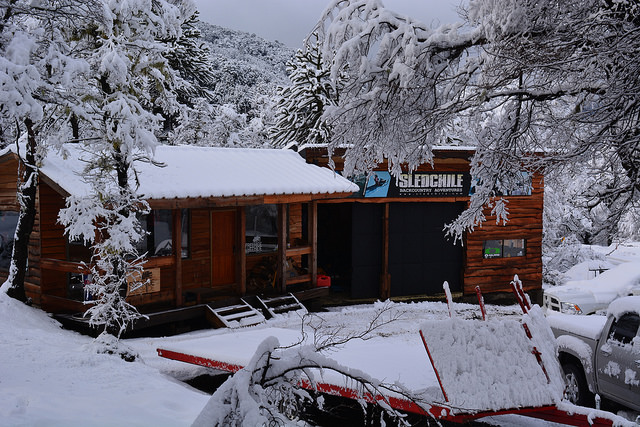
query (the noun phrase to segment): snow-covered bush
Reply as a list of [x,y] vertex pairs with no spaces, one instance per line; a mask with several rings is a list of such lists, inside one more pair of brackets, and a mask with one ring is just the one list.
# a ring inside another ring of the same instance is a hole
[[542,259],[543,263],[543,282],[552,285],[563,285],[568,279],[564,274],[572,267],[584,261],[593,260],[604,260],[604,256],[596,252],[588,245],[582,244],[575,236],[571,235],[569,237],[561,240],[560,244],[555,246],[547,245],[545,248]]

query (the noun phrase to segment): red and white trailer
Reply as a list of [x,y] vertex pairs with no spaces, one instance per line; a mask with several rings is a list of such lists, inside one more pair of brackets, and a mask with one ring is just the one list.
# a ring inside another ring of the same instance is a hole
[[[521,319],[513,317],[486,319],[481,297],[480,302],[484,320],[457,319],[452,309],[450,319],[425,321],[420,325],[419,335],[374,336],[366,340],[350,340],[343,345],[332,349],[329,357],[349,371],[386,384],[397,385],[404,393],[391,391],[386,387],[366,388],[349,377],[330,369],[314,368],[313,381],[302,380],[298,386],[330,395],[389,406],[396,410],[454,422],[463,422],[488,416],[516,414],[574,426],[592,425],[597,426],[633,424],[622,418],[607,412],[573,405],[562,398],[564,386],[560,367],[556,357],[555,340],[538,306],[532,307],[522,292],[519,297],[524,314]],[[283,348],[305,344],[300,329],[273,328],[262,325],[205,337],[179,341],[156,350],[161,357],[212,368],[233,374],[247,366],[262,342],[269,337],[275,337]],[[513,287],[517,295],[521,289],[516,280]]]

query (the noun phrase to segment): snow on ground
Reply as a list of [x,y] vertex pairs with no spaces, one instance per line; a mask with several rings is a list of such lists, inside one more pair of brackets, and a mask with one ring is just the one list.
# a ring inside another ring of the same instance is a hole
[[[161,358],[155,353],[158,347],[175,345],[186,340],[233,333],[230,329],[202,330],[172,337],[131,339],[122,341],[141,355],[138,361],[126,362],[113,355],[97,354],[92,348],[93,339],[64,329],[48,315],[37,309],[25,306],[0,292],[0,426],[111,426],[116,425],[139,426],[190,426],[209,399],[208,395],[180,382],[210,372],[208,369]],[[448,318],[447,306],[443,303],[391,303],[390,315],[399,319],[383,326],[374,333],[382,354],[392,358],[394,348],[385,344],[385,337],[413,341],[422,350],[418,329],[423,321]],[[383,303],[369,305],[349,306],[322,313],[323,327],[346,334],[362,330]],[[301,323],[299,316],[280,316],[254,328],[282,328],[298,331]],[[500,425],[550,425],[541,421],[519,416],[491,417],[490,422]],[[481,315],[476,305],[457,304],[455,308],[460,319],[478,319]],[[488,316],[519,316],[519,307],[488,306]],[[362,354],[362,359],[371,358],[372,354]]]
[[184,385],[155,366],[143,362],[129,363],[115,356],[95,353],[90,350],[91,338],[61,329],[58,323],[39,310],[25,306],[0,291],[0,425],[5,426],[177,426],[189,426],[210,396]]
[[588,247],[593,251],[594,255],[603,259],[588,259],[573,266],[568,270],[564,274],[568,281],[576,281],[594,279],[596,270],[608,270],[613,268],[618,265],[629,262],[634,263],[640,268],[640,242],[628,242],[624,243],[615,243],[609,246],[605,246],[589,245]]

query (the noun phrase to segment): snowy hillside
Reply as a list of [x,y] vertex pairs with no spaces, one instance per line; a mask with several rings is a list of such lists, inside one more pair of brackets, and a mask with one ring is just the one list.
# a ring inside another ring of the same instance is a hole
[[213,67],[215,71],[215,84],[210,88],[214,94],[216,104],[234,104],[238,113],[250,113],[255,106],[255,98],[264,95],[273,95],[277,86],[290,84],[285,69],[285,64],[294,55],[294,50],[278,42],[267,41],[255,35],[201,22],[199,26],[201,37],[209,48]]

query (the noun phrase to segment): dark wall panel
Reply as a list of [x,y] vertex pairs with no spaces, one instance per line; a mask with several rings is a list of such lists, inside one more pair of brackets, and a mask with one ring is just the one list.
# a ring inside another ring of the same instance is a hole
[[351,296],[355,298],[375,298],[379,296],[379,292],[382,258],[382,239],[384,204],[364,204],[354,203],[352,219],[352,273]]
[[445,238],[443,229],[445,224],[452,221],[465,208],[463,203],[392,203],[390,207],[389,246],[390,244],[389,267],[391,278],[391,296],[422,294],[437,294],[443,292],[442,283],[447,280],[452,291],[460,291],[462,287],[463,254],[461,244],[454,245],[452,241]]

